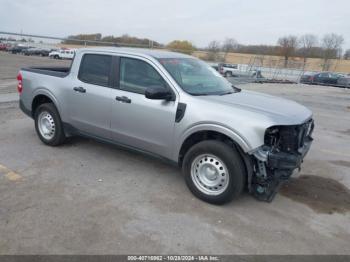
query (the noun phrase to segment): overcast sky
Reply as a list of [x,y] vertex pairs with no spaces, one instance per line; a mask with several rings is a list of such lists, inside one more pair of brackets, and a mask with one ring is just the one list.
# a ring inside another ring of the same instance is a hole
[[319,36],[331,32],[343,35],[345,40],[344,48],[350,48],[350,0],[225,0],[92,0],[77,1],[62,0],[0,0],[0,31],[8,31],[64,37],[69,35],[81,33],[101,33],[105,35],[120,35],[126,33],[133,36],[150,38],[165,44],[174,39],[184,39],[189,40],[199,47],[205,47],[212,39],[221,41],[226,38],[231,37],[244,44],[275,44],[279,36],[291,34],[300,35],[306,33],[313,33]]

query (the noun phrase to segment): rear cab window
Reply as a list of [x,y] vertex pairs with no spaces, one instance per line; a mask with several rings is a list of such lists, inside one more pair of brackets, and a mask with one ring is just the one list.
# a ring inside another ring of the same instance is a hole
[[84,54],[81,62],[78,75],[78,79],[83,82],[96,85],[104,86],[109,87],[111,82],[110,76],[111,74],[112,60],[112,56],[108,55],[92,54]]

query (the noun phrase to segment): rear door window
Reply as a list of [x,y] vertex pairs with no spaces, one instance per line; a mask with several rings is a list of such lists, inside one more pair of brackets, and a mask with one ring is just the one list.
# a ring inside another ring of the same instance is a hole
[[79,71],[78,78],[83,82],[103,86],[110,86],[110,78],[112,61],[112,57],[109,55],[87,54],[85,54],[82,59]]

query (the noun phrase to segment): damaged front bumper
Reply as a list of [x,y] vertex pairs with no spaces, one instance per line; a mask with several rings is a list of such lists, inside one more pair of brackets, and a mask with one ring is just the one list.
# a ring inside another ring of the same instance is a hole
[[288,152],[280,150],[278,148],[265,145],[261,147],[253,153],[254,163],[253,176],[251,180],[250,191],[257,199],[270,202],[276,194],[281,184],[285,181],[289,179],[295,169],[299,169],[299,171],[304,158],[308,152],[311,146],[313,140],[311,136],[313,129],[313,121],[312,124],[312,128],[306,133],[302,139],[302,143],[297,142],[299,147],[295,150],[291,150]]
[[312,142],[312,138],[308,138],[306,142],[304,144],[298,151],[298,153],[294,154],[282,152],[272,152],[268,153],[267,161],[267,165],[269,168],[283,170],[293,170],[297,168],[300,168],[301,163],[302,163],[304,158],[308,152],[311,146]]

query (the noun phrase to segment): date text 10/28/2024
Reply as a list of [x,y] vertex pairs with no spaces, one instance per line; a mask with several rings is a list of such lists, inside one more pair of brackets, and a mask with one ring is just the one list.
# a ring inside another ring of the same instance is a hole
[[171,255],[150,255],[142,256],[144,255],[141,255],[137,256],[129,256],[127,257],[128,261],[220,261],[220,259],[218,256],[214,256],[200,255],[195,256]]

